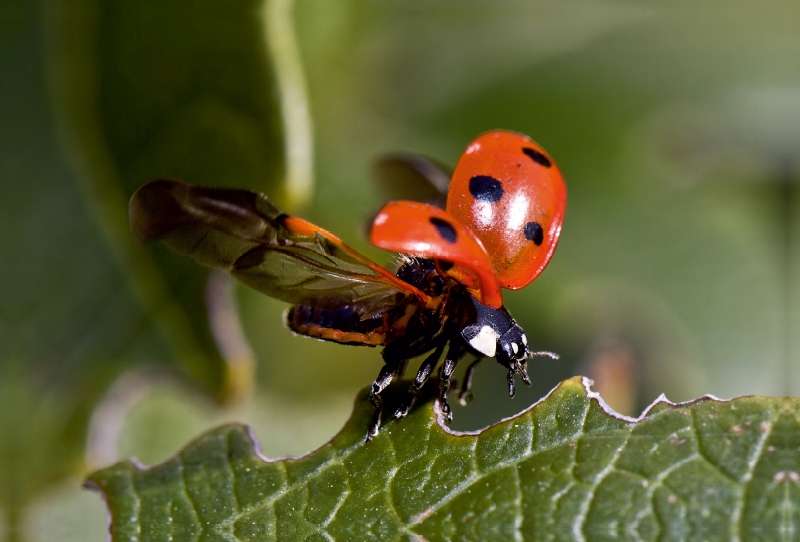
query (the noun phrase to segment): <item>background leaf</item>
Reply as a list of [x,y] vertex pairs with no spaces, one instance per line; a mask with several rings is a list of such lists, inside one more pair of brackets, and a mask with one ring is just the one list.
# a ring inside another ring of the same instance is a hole
[[125,218],[128,197],[145,181],[159,177],[185,177],[204,185],[232,183],[267,190],[281,186],[283,161],[279,104],[274,88],[274,76],[262,45],[264,28],[255,2],[242,1],[224,8],[210,2],[189,5],[172,4],[166,9],[160,3],[94,2],[90,0],[55,2],[50,11],[52,45],[49,50],[53,93],[88,201],[141,301],[159,325],[185,371],[199,383],[220,396],[240,392],[248,377],[236,374],[250,369],[252,359],[223,359],[217,352],[205,305],[208,271],[154,249],[133,247]]
[[[134,247],[128,230],[127,199],[137,187],[156,176],[184,175],[202,183],[248,185],[281,195],[285,165],[280,104],[265,36],[266,23],[258,2],[234,2],[222,7],[212,2],[177,3],[56,0],[38,6],[15,0],[3,8],[3,68],[15,74],[2,89],[7,108],[2,115],[3,177],[0,271],[3,275],[0,336],[0,423],[4,437],[0,443],[0,506],[8,515],[8,533],[18,536],[26,504],[44,487],[83,472],[88,423],[96,405],[120,375],[141,366],[161,368],[150,376],[164,380],[164,373],[179,373],[218,399],[245,395],[252,386],[253,358],[247,346],[237,343],[237,318],[225,304],[225,282],[208,282],[208,271],[159,249]],[[91,460],[106,462],[115,458],[113,445],[107,457],[97,448]],[[209,326],[212,317],[222,321],[227,337]],[[209,316],[208,301],[218,309]]]
[[390,423],[370,445],[362,441],[372,410],[363,393],[349,423],[330,443],[300,459],[264,460],[248,427],[225,425],[195,440],[174,458],[146,470],[127,461],[92,474],[87,484],[101,491],[110,505],[112,539],[142,541],[203,539],[252,540],[404,540],[418,536],[430,541],[461,539],[490,540],[577,540],[778,539],[797,528],[800,429],[797,400],[748,396],[726,402],[707,397],[677,405],[660,400],[638,421],[613,414],[588,387],[588,382],[577,377],[562,383],[543,401],[519,415],[478,433],[456,434],[442,430],[429,407],[415,409],[407,419]]

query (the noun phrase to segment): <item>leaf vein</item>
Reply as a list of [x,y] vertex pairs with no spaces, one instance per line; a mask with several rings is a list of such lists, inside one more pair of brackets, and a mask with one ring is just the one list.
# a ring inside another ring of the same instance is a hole
[[518,466],[512,469],[514,476],[516,495],[514,502],[514,507],[515,511],[514,518],[514,537],[517,542],[521,542],[525,539],[522,534],[522,528],[524,520],[523,507],[523,499],[522,482]]
[[195,502],[189,491],[189,482],[186,476],[186,470],[183,455],[178,455],[178,465],[180,470],[182,483],[183,492],[187,499],[191,507],[192,513],[196,521],[200,527],[199,532],[195,539],[198,540],[200,536],[205,530],[202,522]]
[[141,531],[141,523],[138,521],[141,515],[141,498],[140,498],[135,475],[139,472],[137,471],[128,470],[126,473],[130,479],[130,483],[133,488],[132,493],[134,497],[136,506],[135,515],[130,521],[136,525],[137,535],[137,539],[140,539]]
[[700,427],[696,418],[697,414],[694,410],[691,410],[692,428],[692,432],[696,439],[698,455],[711,467],[722,475],[722,476],[735,485],[739,483],[731,474],[724,471],[707,453],[704,449],[700,436],[701,434]]
[[740,481],[743,487],[739,488],[739,505],[734,510],[731,519],[731,531],[736,540],[740,539],[742,528],[741,524],[743,516],[742,512],[746,503],[749,492],[751,480],[756,467],[763,457],[766,442],[771,434],[774,423],[774,419],[763,432],[756,445],[750,458],[748,458],[748,469],[742,476]]
[[[590,489],[579,508],[578,514],[573,521],[573,534],[576,540],[585,541],[585,535],[584,530],[589,511],[597,490],[605,478],[616,468],[616,464],[622,452],[627,446],[632,435],[630,428],[623,442],[619,444],[608,464],[599,472],[593,481]],[[574,469],[577,464],[576,460],[573,469],[573,478],[577,478],[574,473]],[[584,438],[581,435],[579,442]],[[585,429],[585,418],[583,428]],[[587,409],[587,418],[588,416],[588,407]]]
[[[655,508],[653,501],[655,491],[662,486],[667,477],[673,472],[684,465],[690,462],[699,459],[703,457],[698,453],[694,453],[670,465],[659,473],[650,481],[648,480],[646,497],[646,501],[649,503],[649,507],[643,507],[636,515],[628,530],[631,535],[639,536],[636,532],[642,520],[646,517],[648,512],[654,512]],[[660,517],[658,522],[661,524]]]

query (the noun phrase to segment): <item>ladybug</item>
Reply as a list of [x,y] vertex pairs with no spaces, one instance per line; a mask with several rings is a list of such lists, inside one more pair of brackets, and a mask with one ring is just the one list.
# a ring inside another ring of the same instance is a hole
[[379,163],[379,177],[401,189],[428,180],[434,194],[426,203],[405,200],[388,202],[371,223],[370,241],[377,247],[400,253],[400,265],[395,274],[350,248],[333,234],[300,218],[285,214],[264,195],[246,190],[198,187],[175,179],[156,180],[142,186],[131,198],[129,210],[132,233],[139,243],[161,238],[169,247],[206,265],[222,268],[242,282],[267,295],[293,304],[284,317],[288,328],[301,335],[350,345],[381,346],[384,364],[369,393],[376,412],[367,434],[367,442],[379,432],[382,407],[381,393],[403,372],[410,359],[427,354],[394,418],[404,418],[441,358],[439,401],[446,423],[453,419],[447,398],[456,364],[468,352],[476,357],[467,370],[458,397],[463,404],[470,398],[470,387],[477,362],[491,356],[507,369],[509,396],[514,397],[516,375],[528,386],[527,358],[542,355],[558,358],[554,353],[530,351],[527,335],[503,306],[502,289],[520,289],[536,278],[547,265],[558,243],[565,211],[567,187],[553,158],[527,136],[497,129],[480,136],[468,145],[450,177],[432,161],[419,157],[396,156]]

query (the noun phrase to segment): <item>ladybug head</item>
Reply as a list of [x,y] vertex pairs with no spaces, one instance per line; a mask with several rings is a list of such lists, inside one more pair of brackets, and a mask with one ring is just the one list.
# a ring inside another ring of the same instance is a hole
[[496,357],[499,363],[511,369],[515,369],[519,366],[523,366],[530,353],[528,349],[527,338],[523,330],[514,320],[504,307],[497,309],[486,306],[473,298],[472,300],[476,314],[476,320],[462,330],[461,335],[470,347],[479,353],[488,357]]
[[513,375],[518,374],[527,386],[531,385],[527,372],[527,359],[536,356],[545,356],[554,359],[558,359],[558,355],[551,352],[530,352],[528,345],[528,341],[524,331],[514,320],[503,306],[498,309],[492,308],[482,304],[473,298],[472,302],[474,306],[476,317],[474,322],[464,327],[461,332],[462,337],[474,351],[488,357],[495,357],[499,363],[509,369],[509,387],[510,395],[514,396]]
[[497,353],[498,360],[504,365],[509,366],[515,362],[522,363],[528,358],[530,353],[528,349],[527,338],[522,328],[514,321],[513,324],[504,334],[499,337],[497,342],[499,349]]

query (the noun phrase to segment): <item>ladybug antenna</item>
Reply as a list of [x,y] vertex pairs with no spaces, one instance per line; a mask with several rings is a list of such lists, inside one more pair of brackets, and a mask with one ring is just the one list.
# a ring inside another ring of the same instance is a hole
[[536,352],[530,352],[528,355],[529,358],[544,356],[549,357],[552,359],[556,360],[561,359],[559,355],[555,353],[547,351],[540,351]]

